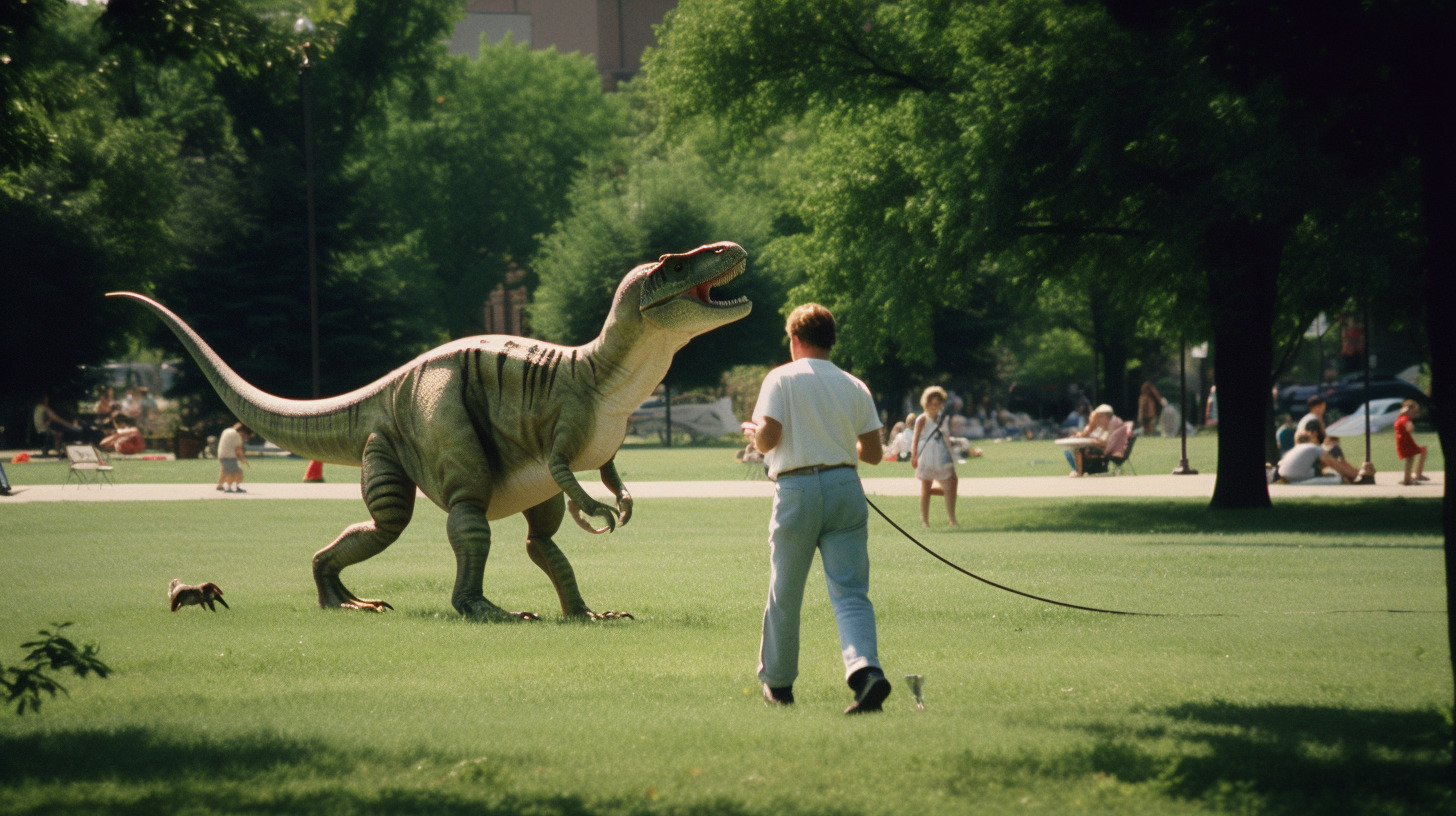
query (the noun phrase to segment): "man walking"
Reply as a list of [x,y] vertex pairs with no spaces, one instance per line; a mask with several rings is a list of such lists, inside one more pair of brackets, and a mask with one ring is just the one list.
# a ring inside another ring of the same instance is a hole
[[806,304],[794,309],[787,322],[792,362],[775,369],[765,378],[751,421],[743,425],[765,456],[769,477],[777,483],[769,529],[771,584],[764,619],[758,671],[766,701],[772,704],[793,704],[792,685],[798,674],[800,613],[805,585],[815,550],[819,551],[838,628],[847,681],[856,696],[845,714],[878,711],[891,689],[878,661],[874,609],[868,597],[867,505],[854,462],[878,463],[883,459],[879,418],[865,383],[838,368],[828,358],[837,336],[833,315],[819,304]]

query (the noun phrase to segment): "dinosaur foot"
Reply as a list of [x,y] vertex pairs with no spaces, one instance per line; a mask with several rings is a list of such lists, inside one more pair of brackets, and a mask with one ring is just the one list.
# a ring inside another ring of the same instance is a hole
[[356,599],[358,598],[339,603],[338,608],[347,609],[353,609],[362,611],[378,613],[388,610],[393,610],[392,605],[385,601],[374,599]]
[[569,620],[597,620],[630,619],[635,620],[634,616],[630,613],[621,611],[615,611],[595,612],[589,609],[585,609],[578,612],[569,613],[564,616]]
[[392,605],[385,601],[377,599],[362,599],[355,596],[347,589],[337,577],[325,578],[320,587],[319,598],[320,607],[324,609],[350,609],[377,613],[393,609]]
[[477,600],[455,604],[457,610],[464,616],[471,619],[495,622],[505,622],[536,621],[540,619],[537,614],[527,611],[508,611],[482,598]]

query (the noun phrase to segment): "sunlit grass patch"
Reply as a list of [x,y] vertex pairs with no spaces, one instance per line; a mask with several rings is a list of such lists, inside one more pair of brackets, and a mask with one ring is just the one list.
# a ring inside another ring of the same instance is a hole
[[[485,594],[502,606],[545,614],[541,624],[489,624],[459,619],[448,602],[455,569],[441,513],[423,505],[399,542],[343,576],[359,595],[389,599],[396,611],[375,616],[317,610],[309,557],[364,512],[355,502],[24,504],[0,512],[0,655],[51,621],[75,620],[74,637],[99,643],[114,676],[77,682],[38,716],[0,718],[0,812],[727,814],[1437,812],[1451,805],[1439,775],[1448,755],[1450,680],[1436,502],[1288,501],[1262,514],[1210,514],[1202,502],[973,500],[962,511],[963,531],[934,530],[926,540],[967,568],[1014,587],[1069,601],[1173,615],[1123,618],[1062,609],[1002,593],[947,570],[873,518],[870,539],[882,656],[896,688],[883,715],[852,720],[839,713],[849,699],[821,573],[810,575],[796,707],[764,708],[753,673],[767,576],[767,500],[642,501],[631,525],[607,537],[565,528],[558,538],[594,608],[630,610],[637,620],[563,624],[549,582],[526,558],[520,519],[495,523]],[[165,587],[172,577],[221,583],[232,609],[167,611]],[[925,675],[926,711],[915,711],[900,674]],[[901,521],[917,516],[915,498],[885,498],[879,504]]]

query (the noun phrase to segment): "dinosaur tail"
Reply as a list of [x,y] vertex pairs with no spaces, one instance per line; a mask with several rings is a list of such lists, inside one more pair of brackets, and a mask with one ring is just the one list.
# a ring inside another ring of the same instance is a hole
[[294,400],[271,395],[250,384],[229,367],[199,335],[175,314],[150,298],[131,292],[111,292],[106,297],[121,297],[137,301],[156,314],[181,341],[229,409],[240,421],[279,446],[296,454],[328,463],[359,466],[366,432],[360,434],[358,424],[364,404],[383,389],[385,379],[338,397],[314,400]]

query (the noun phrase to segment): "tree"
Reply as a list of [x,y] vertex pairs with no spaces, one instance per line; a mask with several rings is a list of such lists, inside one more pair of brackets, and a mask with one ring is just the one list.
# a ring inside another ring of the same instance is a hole
[[[1284,254],[1298,226],[1314,213],[1333,226],[1369,184],[1309,134],[1281,126],[1296,113],[1276,83],[1241,89],[1207,65],[1205,44],[1192,24],[1169,35],[1119,26],[1100,6],[1051,0],[1001,0],[972,4],[930,0],[892,5],[743,0],[732,3],[683,3],[671,19],[647,67],[671,122],[705,116],[751,130],[773,121],[813,121],[818,174],[800,190],[807,234],[793,239],[812,291],[865,318],[854,352],[872,354],[890,338],[903,353],[929,347],[931,304],[967,305],[998,276],[1047,277],[1034,263],[1054,245],[1061,268],[1125,269],[1162,286],[1146,288],[1144,304],[1169,299],[1207,325],[1215,345],[1223,430],[1213,507],[1267,507],[1262,438],[1267,424],[1275,306]],[[1183,299],[1201,288],[1201,304]]]
[[[175,259],[164,218],[176,189],[176,139],[148,120],[124,116],[118,109],[111,61],[104,56],[94,27],[97,11],[64,3],[55,8],[42,2],[27,27],[0,29],[2,53],[16,55],[3,69],[4,114],[0,118],[0,279],[12,308],[5,318],[12,336],[31,339],[24,354],[6,355],[0,366],[0,379],[8,384],[0,403],[0,422],[19,432],[27,425],[28,408],[44,391],[61,400],[79,395],[78,365],[96,361],[122,347],[136,317],[100,307],[101,292],[142,285]],[[75,308],[89,301],[95,308]]]
[[[1414,245],[1424,245],[1424,298],[1434,400],[1438,436],[1444,452],[1456,451],[1456,425],[1450,406],[1456,406],[1456,326],[1437,305],[1456,303],[1456,163],[1450,150],[1456,128],[1448,114],[1456,100],[1449,78],[1456,67],[1450,44],[1456,40],[1456,9],[1441,0],[1406,0],[1375,4],[1341,0],[1311,6],[1244,0],[1182,0],[1170,3],[1152,3],[1139,0],[1103,0],[1126,25],[1166,35],[1201,31],[1211,66],[1242,90],[1278,85],[1290,99],[1289,114],[1279,125],[1320,147],[1344,165],[1346,175],[1378,188],[1375,197],[1391,192],[1382,182],[1413,166],[1418,175],[1420,224]],[[1448,488],[1442,505],[1448,613],[1456,617],[1456,504]],[[1456,671],[1456,619],[1450,625],[1453,667]],[[1399,206],[1381,211],[1413,212],[1408,197]],[[1454,472],[1448,458],[1447,479]]]
[[675,148],[650,144],[627,166],[610,166],[580,179],[571,197],[571,212],[545,239],[533,265],[541,281],[529,312],[533,329],[545,339],[568,344],[586,343],[600,331],[618,284],[630,269],[668,253],[683,252],[715,241],[732,240],[749,251],[749,271],[713,296],[719,300],[745,295],[755,304],[750,316],[720,328],[678,351],[666,380],[675,388],[717,385],[721,374],[734,365],[760,363],[781,356],[784,291],[773,260],[762,252],[772,229],[769,217],[774,205],[765,180],[739,173],[740,166],[710,145],[713,135],[703,132],[691,146]]
[[481,48],[475,61],[440,54],[429,73],[396,82],[387,126],[368,136],[351,169],[359,184],[363,208],[376,210],[388,242],[416,235],[427,269],[411,283],[423,290],[424,317],[454,338],[480,332],[485,300],[513,266],[525,264],[537,251],[540,239],[565,212],[573,177],[622,130],[620,110],[601,90],[600,79],[589,59],[509,42]]
[[[439,0],[425,3],[382,2],[321,8],[316,30],[295,30],[293,16],[252,15],[258,36],[245,51],[207,63],[199,93],[218,112],[195,127],[182,201],[203,204],[204,209],[174,215],[196,241],[184,248],[183,261],[157,280],[153,292],[185,318],[246,378],[268,391],[294,397],[312,397],[309,328],[309,246],[306,161],[310,147],[314,160],[319,284],[320,392],[333,393],[354,388],[385,373],[440,338],[438,329],[411,313],[414,279],[423,264],[419,239],[380,240],[384,230],[361,200],[361,179],[350,169],[363,149],[364,134],[382,123],[386,100],[399,79],[429,70],[455,12],[453,3]],[[180,380],[177,393],[194,398],[204,414],[222,408],[203,379],[194,375]],[[167,98],[156,106],[177,122],[193,122]],[[153,342],[172,349],[176,342],[154,323]],[[306,143],[303,125],[304,104],[314,124],[312,144]]]

